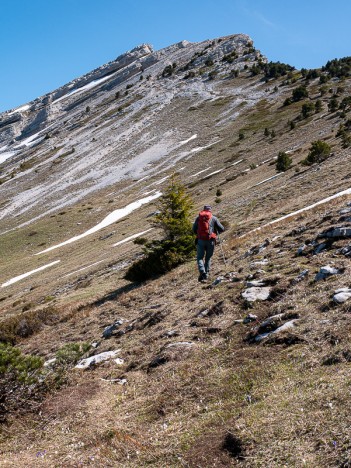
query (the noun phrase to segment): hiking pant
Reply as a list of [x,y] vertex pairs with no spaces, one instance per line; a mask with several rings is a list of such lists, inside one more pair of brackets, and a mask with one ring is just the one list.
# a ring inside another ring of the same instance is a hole
[[[208,274],[210,270],[211,258],[214,252],[215,244],[215,239],[205,240],[198,239],[197,248],[197,261],[199,272]],[[203,260],[205,256],[205,261]]]

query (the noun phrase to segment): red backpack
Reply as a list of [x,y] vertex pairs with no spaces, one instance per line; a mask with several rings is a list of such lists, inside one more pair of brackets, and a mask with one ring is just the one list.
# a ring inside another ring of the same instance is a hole
[[201,211],[199,214],[198,219],[197,234],[197,238],[203,240],[209,240],[212,238],[216,238],[216,236],[214,232],[210,234],[210,222],[212,217],[212,213],[209,211]]

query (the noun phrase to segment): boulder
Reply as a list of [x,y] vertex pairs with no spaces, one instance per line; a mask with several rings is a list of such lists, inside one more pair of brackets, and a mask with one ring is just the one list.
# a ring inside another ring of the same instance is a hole
[[339,252],[344,255],[348,257],[351,256],[351,245],[347,246],[346,246],[340,249]]
[[281,326],[274,330],[270,332],[264,333],[256,336],[255,339],[256,342],[259,342],[268,337],[273,335],[278,334],[282,332],[290,330],[295,327],[296,319],[294,319],[285,323]]
[[247,258],[249,256],[256,255],[262,252],[262,251],[266,249],[266,247],[270,244],[270,240],[268,239],[266,239],[262,244],[253,247],[244,253],[243,258]]
[[317,255],[321,252],[326,248],[328,244],[326,243],[321,243],[316,246],[314,250],[314,254]]
[[[94,366],[102,362],[113,359],[118,355],[121,350],[119,349],[118,349],[114,351],[109,351],[103,352],[97,355],[86,358],[80,361],[75,367],[77,369],[86,369]],[[123,360],[119,358],[115,359],[116,364],[123,364]]]
[[189,342],[183,341],[185,342],[177,342],[171,343],[167,345],[166,345],[165,349],[173,348],[178,347],[183,347],[188,348],[194,346],[194,344],[193,342]]
[[291,280],[291,284],[294,285],[298,284],[301,281],[309,274],[309,270],[307,269],[305,269],[295,278]]
[[298,248],[297,253],[298,257],[300,255],[302,255],[302,254],[307,247],[307,246],[308,245],[304,244],[302,245]]
[[341,210],[340,209],[340,213],[339,211],[340,215],[343,215],[351,213],[351,207],[347,207],[349,208],[345,208]]
[[53,359],[50,359],[44,362],[44,367],[53,367],[55,364],[57,359],[55,358],[51,358]]
[[335,227],[331,228],[324,232],[319,235],[319,237],[328,238],[338,239],[339,238],[351,238],[351,227],[346,227],[340,226],[342,227]]
[[333,301],[339,304],[341,304],[347,301],[347,300],[351,298],[351,289],[347,288],[342,288],[337,290],[336,290],[333,297]]
[[338,274],[342,274],[340,270],[329,265],[326,266],[322,267],[321,267],[319,271],[316,275],[315,277],[315,281],[323,280],[332,275]]
[[270,295],[271,289],[270,287],[251,287],[242,292],[242,297],[248,301],[251,302],[256,302],[254,301],[259,300],[263,301],[268,299]]
[[111,337],[114,331],[115,330],[121,325],[125,322],[121,319],[118,320],[113,323],[113,324],[106,327],[103,332],[103,337],[106,339]]
[[246,324],[257,321],[258,317],[257,315],[252,314],[248,314],[242,321],[243,324]]

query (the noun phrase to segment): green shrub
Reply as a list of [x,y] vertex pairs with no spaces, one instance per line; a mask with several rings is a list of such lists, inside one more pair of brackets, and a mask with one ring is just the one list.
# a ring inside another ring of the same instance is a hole
[[345,78],[351,75],[351,57],[345,57],[340,59],[335,59],[327,62],[327,63],[323,68],[322,66],[322,71],[327,71],[330,77],[334,77]]
[[172,75],[173,74],[173,70],[174,70],[172,65],[167,65],[164,69],[162,73],[162,77],[168,77]]
[[275,79],[281,76],[285,75],[289,72],[293,71],[295,68],[287,64],[282,63],[278,61],[279,62],[270,62],[267,64],[262,65],[262,66],[266,79],[271,79],[271,78]]
[[346,96],[348,97],[343,98],[339,106],[339,110],[340,109],[347,112],[348,111],[351,109],[351,96]]
[[38,375],[38,371],[43,367],[43,359],[37,356],[25,355],[17,348],[7,344],[0,343],[0,377],[7,380],[10,379],[22,383],[30,384],[35,381]]
[[223,56],[222,61],[227,61],[225,62],[231,63],[236,59],[238,58],[238,54],[234,51],[232,51],[232,52],[228,54]]
[[184,79],[188,79],[193,78],[197,75],[196,74],[194,71],[191,71],[187,73],[184,77]]
[[149,241],[146,238],[142,237],[137,237],[133,242],[134,244],[139,245],[144,245]]
[[301,85],[294,89],[292,93],[292,99],[295,103],[296,102],[305,98],[308,98],[308,92],[306,86]]
[[319,71],[316,69],[312,69],[308,70],[305,76],[306,80],[313,79],[315,79],[319,77],[320,75]]
[[311,165],[315,163],[319,163],[323,161],[329,157],[331,152],[331,148],[330,145],[323,141],[319,140],[312,142],[307,158],[303,161],[303,164],[307,165]]
[[276,163],[276,170],[279,172],[284,172],[288,170],[291,167],[292,163],[292,159],[287,153],[283,152],[279,152],[278,155],[278,157]]
[[65,345],[60,349],[56,353],[57,363],[63,365],[76,364],[79,360],[91,347],[90,343],[83,342],[78,343],[69,343]]
[[322,111],[323,107],[322,105],[322,101],[318,99],[315,103],[315,113],[318,113]]
[[159,214],[156,215],[154,225],[159,228],[164,232],[165,238],[161,240],[156,240],[148,242],[144,245],[144,257],[133,263],[126,273],[125,278],[130,281],[143,281],[159,275],[171,270],[191,257],[194,253],[195,249],[191,223],[189,219],[193,204],[183,185],[172,176],[170,183],[164,194],[159,201],[158,206]]
[[222,191],[219,187],[216,192],[216,196],[219,197],[222,195]]
[[343,148],[347,148],[351,146],[351,135],[349,132],[349,130],[346,124],[341,124],[339,127],[339,129],[336,135],[337,137],[341,137],[342,141],[342,144]]
[[328,104],[328,108],[331,113],[335,112],[339,107],[339,103],[336,97],[334,95],[330,100]]
[[314,103],[310,102],[307,102],[302,105],[301,114],[303,118],[307,118],[309,116],[315,111],[315,107]]
[[324,96],[328,91],[328,86],[324,85],[319,88],[320,94],[322,96]]

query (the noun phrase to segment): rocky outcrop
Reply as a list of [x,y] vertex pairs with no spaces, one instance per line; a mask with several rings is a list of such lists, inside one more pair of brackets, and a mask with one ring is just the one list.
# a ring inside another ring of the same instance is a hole
[[336,239],[345,238],[351,238],[351,227],[343,226],[339,226],[341,227],[333,227],[324,232],[319,235],[319,237]]
[[330,265],[326,265],[326,266],[321,267],[319,271],[316,275],[315,277],[315,281],[318,281],[323,280],[327,278],[332,275],[342,274],[342,270],[339,269],[331,266]]
[[345,302],[351,298],[351,289],[349,288],[343,288],[336,290],[333,297],[333,301],[339,304],[341,304]]

